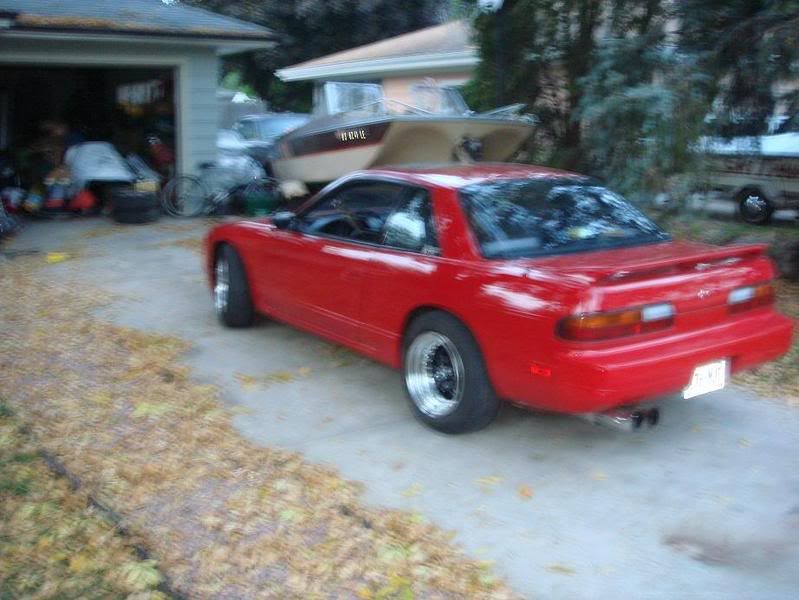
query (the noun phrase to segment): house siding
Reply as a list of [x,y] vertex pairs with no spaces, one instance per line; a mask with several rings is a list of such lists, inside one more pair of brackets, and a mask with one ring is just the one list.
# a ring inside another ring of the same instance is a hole
[[383,78],[382,83],[385,97],[394,100],[408,104],[412,104],[412,95],[411,91],[414,85],[422,84],[430,80],[434,81],[436,84],[444,86],[457,86],[465,84],[471,78],[472,74],[467,71],[456,73],[437,73],[433,72],[411,76],[393,76]]
[[216,98],[219,64],[215,51],[207,47],[185,47],[147,42],[135,44],[110,41],[106,42],[68,40],[41,40],[13,39],[0,36],[0,64],[20,66],[83,66],[120,67],[172,67],[175,71],[175,99],[178,134],[177,146],[178,156],[178,171],[184,173],[196,172],[198,164],[216,159],[216,138],[218,103]]

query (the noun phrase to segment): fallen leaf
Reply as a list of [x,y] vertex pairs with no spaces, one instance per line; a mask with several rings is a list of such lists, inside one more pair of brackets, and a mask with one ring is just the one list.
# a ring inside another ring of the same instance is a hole
[[54,264],[62,262],[68,260],[70,257],[70,255],[64,252],[48,252],[45,257],[45,261],[49,264]]
[[533,491],[531,487],[527,485],[521,485],[517,487],[518,496],[524,500],[529,500],[533,495]]
[[497,485],[502,482],[503,478],[500,476],[485,476],[478,479],[477,482],[479,484],[483,491],[487,492]]
[[402,493],[403,496],[408,498],[417,496],[421,494],[423,490],[423,486],[418,483],[414,483],[406,488]]
[[554,563],[556,564],[550,564],[545,567],[547,571],[554,573],[568,575],[573,575],[577,572],[574,569],[565,565]]

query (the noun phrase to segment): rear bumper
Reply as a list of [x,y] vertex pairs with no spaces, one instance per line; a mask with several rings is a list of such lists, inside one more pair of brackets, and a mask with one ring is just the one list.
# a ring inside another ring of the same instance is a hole
[[729,359],[732,373],[756,366],[783,355],[790,348],[793,329],[793,320],[769,310],[756,315],[697,331],[610,349],[571,349],[560,353],[554,362],[551,393],[546,406],[541,406],[540,398],[534,403],[538,407],[556,411],[573,413],[596,412],[627,404],[633,404],[663,396],[678,393],[688,385],[695,367],[718,359]]

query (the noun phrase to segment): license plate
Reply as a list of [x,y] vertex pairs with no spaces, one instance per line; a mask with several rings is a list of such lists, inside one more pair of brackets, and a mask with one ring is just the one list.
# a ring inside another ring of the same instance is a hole
[[728,369],[726,360],[722,360],[695,367],[690,384],[683,391],[683,397],[686,399],[723,389],[726,383]]

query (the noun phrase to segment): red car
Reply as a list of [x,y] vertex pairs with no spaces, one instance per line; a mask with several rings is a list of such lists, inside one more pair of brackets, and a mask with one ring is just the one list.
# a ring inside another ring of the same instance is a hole
[[221,225],[211,230],[206,241],[207,262],[216,309],[225,326],[249,326],[257,312],[315,333],[403,371],[406,389],[416,416],[434,428],[451,433],[483,428],[495,417],[501,400],[546,411],[593,415],[630,428],[658,419],[655,410],[635,408],[646,401],[680,392],[686,398],[723,388],[730,374],[778,357],[789,349],[794,323],[774,310],[773,266],[761,245],[718,247],[673,239],[629,203],[591,179],[573,173],[521,165],[485,164],[372,170],[356,173],[332,183],[295,212]]

